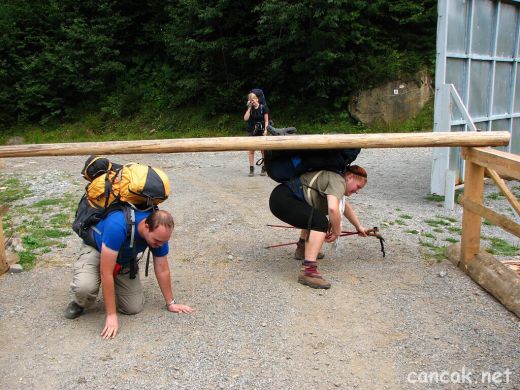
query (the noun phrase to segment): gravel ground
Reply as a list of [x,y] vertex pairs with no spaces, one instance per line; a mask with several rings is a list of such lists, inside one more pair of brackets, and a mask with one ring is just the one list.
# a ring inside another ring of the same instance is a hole
[[[66,247],[46,255],[32,271],[0,276],[0,389],[319,389],[409,389],[482,388],[520,389],[520,320],[448,261],[436,261],[421,241],[439,246],[448,244],[444,239],[459,236],[452,232],[434,232],[425,220],[442,219],[460,228],[461,208],[449,211],[424,197],[429,193],[431,149],[364,149],[357,161],[369,171],[369,186],[350,199],[366,227],[379,226],[386,240],[387,257],[382,258],[378,241],[372,238],[345,237],[336,250],[328,246],[319,270],[333,283],[329,291],[316,291],[296,283],[299,262],[292,259],[294,246],[265,250],[266,245],[295,241],[297,231],[267,227],[268,223],[280,223],[268,210],[268,195],[276,183],[265,177],[247,178],[247,153],[223,153],[117,156],[113,160],[148,162],[165,169],[173,184],[173,197],[162,206],[175,214],[176,226],[170,259],[176,299],[195,308],[193,315],[175,315],[166,311],[154,276],[143,278],[147,303],[142,313],[132,316],[119,316],[121,328],[116,340],[104,341],[99,336],[104,320],[102,300],[77,320],[65,320],[63,310],[70,299],[71,266],[80,240],[71,236]],[[35,195],[24,202],[60,196],[64,191],[80,195],[85,182],[78,178],[84,157],[6,159],[2,175],[15,173],[31,185]],[[484,226],[483,235],[501,237],[518,246],[516,239],[492,227]],[[503,203],[494,200],[493,208],[504,209]],[[498,190],[487,184],[486,192]]]

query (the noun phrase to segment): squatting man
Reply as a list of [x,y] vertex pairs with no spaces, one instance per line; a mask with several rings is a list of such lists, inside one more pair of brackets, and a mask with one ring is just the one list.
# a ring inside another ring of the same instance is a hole
[[129,315],[141,312],[144,306],[144,299],[143,288],[137,271],[134,279],[130,277],[130,266],[135,253],[142,253],[148,246],[153,256],[153,268],[168,311],[175,313],[191,313],[192,309],[188,306],[176,303],[174,299],[170,276],[170,271],[167,257],[169,250],[168,242],[174,229],[174,221],[172,215],[164,210],[150,211],[135,211],[135,249],[130,248],[130,240],[127,236],[128,225],[125,220],[124,211],[120,210],[110,213],[95,226],[94,237],[97,249],[82,243],[79,255],[74,265],[71,287],[74,297],[65,310],[65,317],[71,319],[77,318],[96,301],[101,284],[106,314],[105,324],[101,333],[102,338],[107,339],[114,338],[118,332],[119,326],[117,312]]

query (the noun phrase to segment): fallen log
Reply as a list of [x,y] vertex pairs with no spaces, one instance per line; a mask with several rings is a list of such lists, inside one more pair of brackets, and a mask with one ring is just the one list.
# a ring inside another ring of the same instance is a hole
[[485,251],[481,251],[466,265],[461,262],[460,248],[460,244],[449,245],[446,251],[446,255],[451,262],[466,273],[478,284],[492,295],[509,310],[515,314],[520,318],[520,277],[511,269],[499,261],[493,256]]

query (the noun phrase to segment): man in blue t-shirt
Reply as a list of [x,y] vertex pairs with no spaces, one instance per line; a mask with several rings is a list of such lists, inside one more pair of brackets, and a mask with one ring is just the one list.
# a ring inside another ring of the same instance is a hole
[[106,313],[106,321],[101,336],[106,339],[115,337],[119,328],[116,310],[124,314],[136,314],[144,308],[144,295],[138,271],[134,279],[130,277],[130,267],[135,256],[149,247],[153,256],[155,274],[161,291],[165,300],[167,310],[176,313],[191,313],[192,309],[188,306],[176,303],[173,297],[168,260],[167,255],[169,251],[168,242],[173,232],[174,222],[171,214],[163,210],[153,211],[135,211],[135,237],[134,241],[135,249],[130,247],[131,240],[128,234],[130,228],[125,219],[124,211],[119,210],[111,213],[97,224],[94,230],[94,234],[97,250],[87,245],[82,246],[79,256],[74,265],[74,271],[71,289],[75,296],[73,301],[67,306],[65,313],[66,318],[73,319],[78,317],[95,302],[101,284],[103,288],[103,295]]

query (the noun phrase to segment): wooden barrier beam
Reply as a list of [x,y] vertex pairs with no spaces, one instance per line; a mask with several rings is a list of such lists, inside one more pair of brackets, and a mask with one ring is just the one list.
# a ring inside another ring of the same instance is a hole
[[368,148],[440,147],[455,146],[467,147],[488,146],[506,146],[510,140],[510,133],[506,131],[490,131],[488,132],[457,132],[411,133],[365,134],[340,134],[285,136],[253,137],[229,137],[151,140],[94,142],[53,144],[13,145],[0,147],[0,158],[13,157],[30,157],[53,156],[129,154],[202,152],[260,150],[347,148],[351,147]]
[[496,150],[489,148],[481,148],[464,148],[462,151],[462,157],[467,160],[470,160],[479,165],[496,171],[501,176],[505,176],[520,179],[520,156],[513,154]]
[[463,207],[473,213],[485,218],[495,225],[520,238],[520,224],[519,224],[504,216],[482,205],[465,198],[466,197],[461,195],[459,198],[459,202]]

